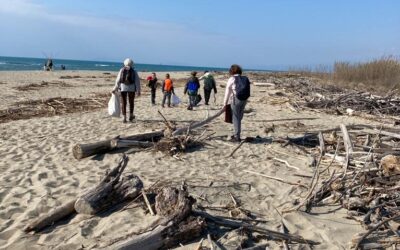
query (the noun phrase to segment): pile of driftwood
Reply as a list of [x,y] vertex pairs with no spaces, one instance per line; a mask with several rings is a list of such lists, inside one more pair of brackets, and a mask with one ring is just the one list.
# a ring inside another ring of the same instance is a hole
[[[302,209],[307,212],[311,211],[313,207],[331,204],[339,204],[348,211],[348,217],[359,221],[368,231],[355,236],[352,243],[354,248],[370,249],[390,247],[400,244],[400,163],[400,131],[392,128],[374,128],[370,126],[360,125],[346,126],[342,124],[340,127],[324,131],[326,136],[321,133],[308,134],[304,138],[305,146],[311,146],[313,142],[320,142],[313,145],[319,148],[319,157],[314,163],[314,172],[309,189],[303,200],[293,207],[284,209],[283,212],[290,212]],[[292,141],[298,146],[303,144],[301,140]]]
[[167,129],[124,137],[120,137],[120,136],[110,139],[93,143],[85,144],[76,144],[73,148],[73,154],[76,159],[80,159],[94,155],[105,153],[121,149],[150,148],[154,148],[159,151],[161,151],[172,156],[179,157],[176,155],[189,149],[201,145],[208,136],[203,133],[195,137],[191,132],[195,129],[199,128],[207,124],[225,112],[222,108],[218,112],[202,121],[195,122],[185,127],[177,128],[174,126],[159,112],[163,119]]
[[9,122],[7,121],[26,119],[41,117],[46,117],[65,114],[69,113],[73,113],[96,110],[104,108],[106,105],[109,94],[97,94],[95,96],[83,99],[73,98],[63,98],[59,97],[40,100],[32,100],[20,102],[16,103],[13,107],[5,109],[6,110],[0,110],[0,123]]
[[322,109],[339,114],[368,114],[375,115],[380,117],[385,116],[395,116],[400,115],[400,98],[395,95],[395,91],[391,91],[384,96],[375,95],[369,92],[342,88],[331,84],[321,84],[318,79],[297,74],[282,74],[278,75],[272,75],[267,77],[260,75],[257,79],[257,75],[253,76],[255,80],[260,80],[269,82],[279,89],[285,90],[276,94],[283,94],[282,99],[288,97],[286,101],[295,109],[301,106],[316,109]]
[[29,84],[15,87],[13,88],[19,91],[26,91],[37,90],[41,88],[46,88],[51,85],[55,85],[55,86],[64,88],[68,87],[72,87],[73,86],[62,81],[51,81],[53,82],[42,81],[40,84],[34,83]]
[[[265,221],[254,219],[243,219],[239,217],[226,217],[213,215],[207,212],[200,206],[193,208],[196,200],[189,195],[188,188],[184,182],[178,187],[154,185],[144,191],[140,178],[132,174],[125,174],[124,170],[128,161],[128,157],[123,155],[118,165],[107,173],[98,185],[85,191],[76,198],[54,209],[34,220],[25,227],[25,232],[39,232],[44,228],[50,226],[57,226],[57,222],[75,213],[96,215],[119,204],[128,205],[133,202],[143,202],[151,215],[158,215],[159,219],[144,233],[137,235],[127,235],[112,241],[108,246],[112,249],[167,249],[189,242],[200,241],[196,249],[204,249],[201,237],[207,238],[209,249],[224,248],[221,244],[214,241],[209,233],[210,228],[221,227],[228,231],[240,230],[248,234],[257,233],[258,237],[262,235],[264,239],[282,242],[286,244],[295,243],[314,245],[319,243],[285,232],[281,232],[269,229],[262,225]],[[247,241],[240,240],[236,243],[235,250],[247,244],[255,244],[248,236]],[[262,249],[267,244],[261,244],[254,247],[248,249]],[[235,204],[235,208],[239,209],[235,199],[232,195]],[[155,199],[148,198],[155,197]]]
[[321,95],[320,97],[309,100],[306,102],[306,106],[311,108],[318,109],[332,109],[342,113],[346,112],[351,114],[353,111],[360,112],[381,116],[384,115],[400,115],[400,98],[394,96],[393,93],[385,96],[380,96],[374,95],[368,92],[360,92],[352,91],[349,93],[345,93],[325,95]]

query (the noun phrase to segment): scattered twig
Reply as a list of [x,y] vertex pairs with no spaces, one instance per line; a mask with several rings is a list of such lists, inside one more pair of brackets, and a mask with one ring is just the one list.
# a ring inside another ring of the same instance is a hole
[[248,170],[244,170],[244,172],[245,172],[261,176],[274,180],[291,185],[299,186],[307,189],[308,187],[303,184],[299,183],[297,183],[286,181],[280,178],[270,176],[263,174]]

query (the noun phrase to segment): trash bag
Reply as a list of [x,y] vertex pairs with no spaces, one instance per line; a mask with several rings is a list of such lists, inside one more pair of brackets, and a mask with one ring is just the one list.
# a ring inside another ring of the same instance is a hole
[[108,112],[110,116],[115,117],[120,117],[120,103],[119,96],[114,94],[113,93],[108,103]]
[[227,106],[226,104],[224,108],[225,112],[225,116],[224,121],[227,123],[232,123],[232,111],[231,106],[229,103]]
[[180,104],[181,102],[180,98],[176,95],[174,93],[172,96],[172,105],[174,105],[175,106]]
[[203,97],[199,94],[196,96],[195,105],[197,105],[201,102],[202,98]]

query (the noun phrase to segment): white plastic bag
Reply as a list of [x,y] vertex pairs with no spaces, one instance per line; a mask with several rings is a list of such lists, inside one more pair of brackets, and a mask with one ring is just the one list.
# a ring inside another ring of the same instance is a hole
[[114,94],[113,93],[108,103],[108,112],[110,116],[115,117],[120,117],[120,103],[119,96]]
[[175,106],[180,104],[181,102],[180,98],[176,95],[174,93],[172,96],[172,105],[174,105]]

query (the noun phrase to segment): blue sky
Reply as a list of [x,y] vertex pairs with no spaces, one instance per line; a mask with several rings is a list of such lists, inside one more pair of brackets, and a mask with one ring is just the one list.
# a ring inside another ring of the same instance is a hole
[[316,1],[306,0],[238,0],[234,1],[222,0],[148,0],[144,1],[132,0],[67,0],[63,1],[37,0],[0,0],[0,55],[9,56],[43,57],[44,54],[58,58],[93,60],[120,61],[129,56],[139,63],[165,64],[227,67],[233,63],[238,63],[246,68],[273,69],[321,65],[330,65],[335,61],[362,61],[387,55],[400,55],[400,0],[355,0],[351,1],[337,0]]

